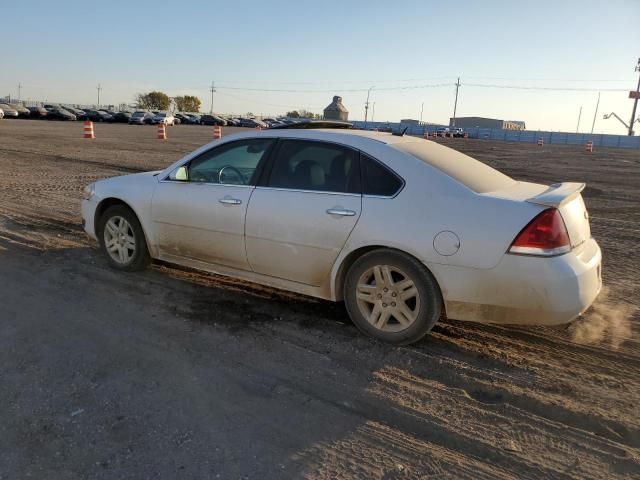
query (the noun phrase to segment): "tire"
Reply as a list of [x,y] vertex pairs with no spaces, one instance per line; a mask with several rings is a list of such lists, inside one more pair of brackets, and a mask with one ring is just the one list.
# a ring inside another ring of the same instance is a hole
[[[151,261],[144,233],[136,215],[127,207],[123,205],[115,205],[108,208],[99,219],[97,233],[101,249],[112,268],[125,271],[136,271],[145,269]],[[108,244],[114,244],[114,237],[116,245],[114,245],[115,250],[109,251]],[[112,233],[114,227],[121,227],[121,231],[116,228],[116,234]],[[127,232],[126,237],[120,236],[123,232]],[[132,241],[125,238],[133,237]],[[125,220],[124,225],[120,219]],[[127,252],[121,254],[122,250]]]
[[352,321],[363,333],[387,343],[404,345],[416,342],[426,335],[440,318],[442,311],[442,300],[441,293],[436,281],[423,264],[413,257],[399,251],[388,249],[380,249],[365,254],[356,260],[347,272],[343,292],[346,308]]

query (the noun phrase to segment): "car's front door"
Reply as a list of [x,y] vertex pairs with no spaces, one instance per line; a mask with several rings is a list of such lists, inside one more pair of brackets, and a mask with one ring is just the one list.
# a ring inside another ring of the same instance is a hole
[[279,141],[269,166],[270,172],[265,172],[266,181],[255,189],[248,207],[246,225],[246,247],[249,264],[255,272],[319,287],[326,279],[332,266],[357,222],[361,212],[360,173],[358,152],[340,145],[315,141],[283,139]]
[[244,237],[245,216],[259,165],[274,140],[266,138],[243,140],[227,143],[209,150],[173,172],[165,179],[160,181],[153,197],[152,206],[152,217],[157,241],[161,256],[179,257],[214,264],[219,264],[249,270],[246,255]]

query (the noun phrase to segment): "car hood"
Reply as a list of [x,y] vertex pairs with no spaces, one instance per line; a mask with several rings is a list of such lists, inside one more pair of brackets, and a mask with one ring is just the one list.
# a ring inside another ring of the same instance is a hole
[[137,188],[143,184],[156,181],[156,177],[162,170],[157,171],[145,172],[113,177],[97,181],[95,184],[95,190],[97,195],[103,198],[116,194],[126,189]]

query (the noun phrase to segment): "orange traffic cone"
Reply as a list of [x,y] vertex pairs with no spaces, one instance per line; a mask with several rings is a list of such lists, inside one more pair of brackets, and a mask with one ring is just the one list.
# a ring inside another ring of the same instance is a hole
[[88,120],[87,119],[84,123],[84,133],[83,138],[88,139],[95,139],[94,131],[92,122]]
[[256,128],[256,130],[260,131],[261,129],[262,131],[262,127],[259,125],[257,125]]
[[164,123],[160,123],[158,124],[157,139],[166,140],[167,138],[166,132],[166,128]]
[[213,128],[213,138],[216,139],[220,139],[222,136],[222,131],[221,126],[217,125],[216,124]]
[[423,136],[424,139],[428,139],[429,138],[429,134],[427,130],[425,130]]
[[539,137],[537,144],[539,146],[544,146],[544,141],[543,137]]
[[590,140],[586,142],[586,147],[585,151],[588,153],[592,153],[593,151],[593,142],[594,141]]

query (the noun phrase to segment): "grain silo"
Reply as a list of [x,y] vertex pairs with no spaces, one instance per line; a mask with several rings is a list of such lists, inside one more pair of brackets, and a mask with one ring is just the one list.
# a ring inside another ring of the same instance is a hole
[[338,96],[334,96],[331,104],[327,106],[324,110],[324,120],[331,120],[348,121],[348,112],[342,103],[342,97]]

